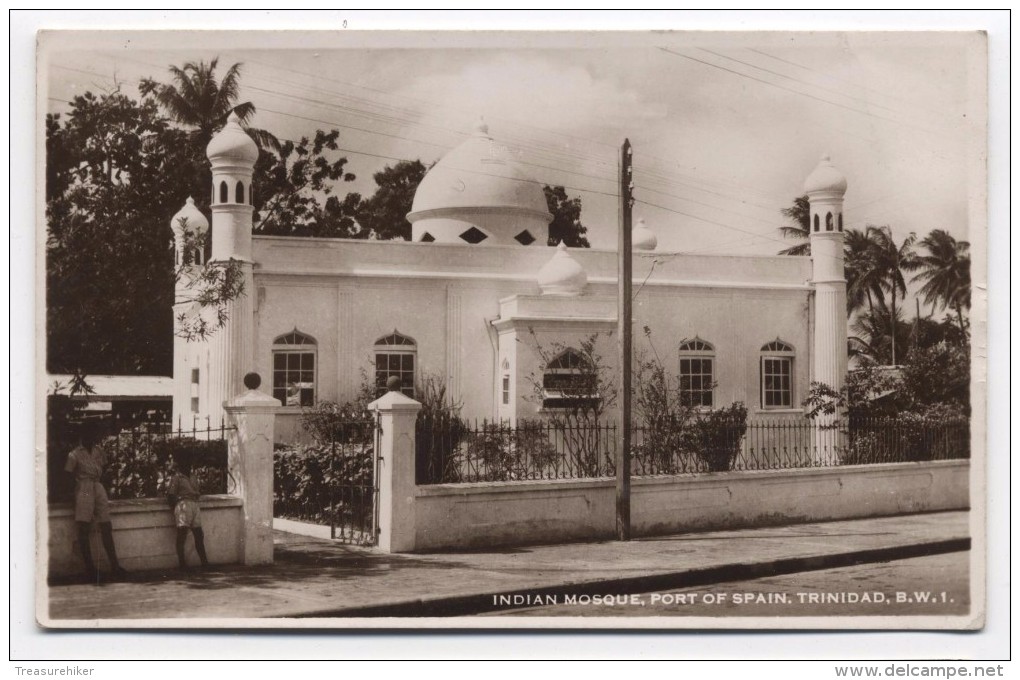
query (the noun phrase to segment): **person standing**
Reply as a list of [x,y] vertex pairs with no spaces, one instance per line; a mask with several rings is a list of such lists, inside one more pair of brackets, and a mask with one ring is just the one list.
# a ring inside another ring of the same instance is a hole
[[120,564],[117,556],[110,517],[108,496],[101,480],[103,470],[107,462],[105,451],[99,444],[101,431],[99,425],[85,422],[81,427],[80,444],[69,453],[65,471],[75,476],[74,513],[77,530],[77,538],[86,570],[86,574],[90,581],[97,582],[99,575],[92,555],[90,538],[92,521],[98,523],[102,542],[110,564],[112,575],[120,578],[127,573]]
[[168,499],[172,508],[177,529],[176,548],[180,569],[188,569],[185,552],[185,545],[189,528],[193,534],[196,549],[203,567],[208,567],[208,562],[204,542],[204,532],[201,525],[198,484],[192,475],[191,459],[185,456],[177,463],[177,472],[172,476],[167,489]]

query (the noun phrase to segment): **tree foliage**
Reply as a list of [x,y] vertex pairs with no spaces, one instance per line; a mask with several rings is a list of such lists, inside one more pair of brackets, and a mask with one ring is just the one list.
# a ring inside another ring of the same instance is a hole
[[810,238],[810,203],[806,194],[795,198],[791,206],[781,210],[781,214],[789,220],[791,224],[779,228],[783,237],[803,241],[803,242],[780,251],[780,255],[798,256],[811,255]]
[[169,125],[152,101],[138,102],[116,91],[98,95],[89,93],[73,98],[68,116],[47,116],[47,235],[46,246],[47,314],[47,371],[62,373],[142,373],[169,374],[172,364],[174,269],[170,218],[196,189],[195,180],[203,163],[189,145],[186,133]]
[[362,201],[358,207],[357,219],[365,233],[370,233],[373,238],[384,240],[411,240],[412,227],[406,216],[411,210],[416,189],[424,177],[428,169],[419,159],[412,161],[401,161],[392,166],[388,166],[373,175],[377,188],[373,195]]
[[954,310],[957,315],[961,331],[966,331],[962,309],[970,309],[970,264],[969,243],[965,241],[958,241],[945,230],[937,229],[929,233],[919,244],[927,253],[916,257],[918,274],[913,277],[912,281],[924,282],[919,292],[925,303],[931,306],[934,312],[936,305]]
[[543,188],[549,212],[554,216],[549,225],[547,245],[554,246],[562,242],[569,247],[590,247],[590,243],[586,237],[587,229],[581,222],[581,215],[582,205],[580,197],[571,198],[566,192],[563,186],[552,187],[546,184]]
[[362,197],[356,193],[349,193],[342,199],[332,195],[338,183],[352,181],[357,177],[346,170],[347,158],[335,155],[339,133],[336,129],[326,132],[318,129],[312,138],[303,137],[296,143],[286,140],[277,152],[262,153],[256,163],[253,181],[256,211],[254,231],[259,234],[296,236],[339,237],[364,237],[364,233],[354,220]]

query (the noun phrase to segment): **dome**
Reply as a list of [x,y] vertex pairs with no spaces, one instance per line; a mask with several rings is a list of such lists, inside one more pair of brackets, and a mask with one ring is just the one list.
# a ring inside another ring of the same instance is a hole
[[173,217],[171,221],[171,226],[176,237],[179,237],[183,233],[182,221],[186,222],[187,226],[192,233],[197,234],[203,234],[207,232],[209,228],[209,223],[207,219],[200,210],[196,206],[193,198],[189,197],[184,206]]
[[829,155],[824,155],[817,166],[805,181],[804,192],[809,194],[819,192],[826,192],[844,194],[847,188],[847,182],[845,176],[832,164]]
[[653,231],[646,226],[644,218],[640,218],[632,229],[632,248],[636,250],[643,250],[648,251],[655,250],[657,246],[657,237]]
[[561,242],[557,247],[554,256],[542,267],[536,279],[543,295],[575,296],[582,293],[587,283],[587,277],[582,267],[570,254],[566,245]]
[[231,113],[225,126],[213,136],[206,149],[207,157],[214,162],[218,160],[231,161],[252,165],[258,160],[259,149],[253,140],[244,130],[236,113]]
[[479,243],[483,241],[507,244],[545,241],[551,219],[542,185],[524,173],[516,163],[510,159],[507,147],[494,141],[484,123],[479,122],[473,135],[449,152],[430,169],[417,188],[411,210],[407,217],[413,226],[413,240]]

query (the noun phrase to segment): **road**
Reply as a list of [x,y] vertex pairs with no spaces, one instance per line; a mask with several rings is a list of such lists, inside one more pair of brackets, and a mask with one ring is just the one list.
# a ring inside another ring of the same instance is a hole
[[715,585],[640,594],[603,593],[603,602],[591,602],[579,596],[570,604],[569,594],[559,596],[555,605],[495,612],[489,615],[540,616],[812,616],[909,615],[965,615],[969,609],[969,552],[954,552],[940,555],[822,570]]

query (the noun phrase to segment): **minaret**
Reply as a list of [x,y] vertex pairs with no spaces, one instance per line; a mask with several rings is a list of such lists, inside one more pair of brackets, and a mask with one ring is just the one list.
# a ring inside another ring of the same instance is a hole
[[251,180],[259,152],[255,143],[241,126],[239,117],[233,112],[223,129],[213,136],[206,149],[212,172],[212,256],[209,262],[215,266],[229,266],[231,259],[239,264],[244,291],[226,304],[227,320],[223,328],[214,329],[210,339],[209,356],[209,402],[208,415],[213,426],[217,426],[223,416],[223,403],[244,391],[243,376],[254,369],[253,255],[251,237],[253,213]]
[[[847,368],[847,330],[846,285],[844,265],[843,200],[847,187],[846,178],[832,164],[828,156],[823,156],[818,165],[805,181],[804,190],[810,202],[810,238],[814,293],[814,332],[812,354],[811,379],[839,390],[844,385]],[[834,462],[841,446],[841,437],[837,437],[837,429],[818,432],[816,457],[825,462]],[[818,419],[821,425],[831,425],[840,415],[836,414],[831,417]]]
[[[174,242],[174,258],[175,270],[179,273],[175,285],[175,295],[173,317],[176,325],[179,314],[190,315],[195,313],[194,306],[189,300],[193,292],[190,286],[197,268],[205,264],[205,245],[209,229],[209,221],[197,207],[193,198],[189,197],[184,206],[170,219]],[[189,341],[175,333],[174,338],[173,387],[172,421],[174,426],[191,430],[202,404],[200,392],[201,369],[197,358],[203,355],[203,344]]]

